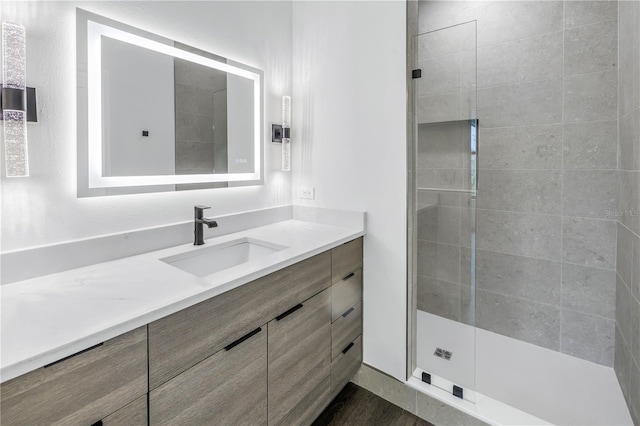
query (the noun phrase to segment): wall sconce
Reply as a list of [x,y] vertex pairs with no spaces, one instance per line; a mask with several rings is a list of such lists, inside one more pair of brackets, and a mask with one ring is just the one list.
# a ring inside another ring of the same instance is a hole
[[27,121],[37,121],[35,97],[35,88],[26,88],[26,36],[24,27],[14,23],[2,22],[3,64],[3,75],[0,104],[4,123],[5,165],[7,177],[23,177],[29,175],[27,138],[27,130],[26,125]]
[[272,142],[282,143],[282,171],[290,171],[291,167],[290,140],[291,114],[291,96],[283,96],[282,105],[282,125],[272,124]]

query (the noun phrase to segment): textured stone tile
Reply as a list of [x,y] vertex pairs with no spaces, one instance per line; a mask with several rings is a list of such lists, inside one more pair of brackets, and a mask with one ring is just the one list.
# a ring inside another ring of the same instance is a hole
[[440,190],[451,189],[462,190],[469,187],[465,177],[467,170],[460,168],[462,169],[423,169],[417,171],[417,176],[418,188],[425,189],[431,189]]
[[618,87],[619,95],[619,108],[620,116],[623,116],[640,106],[640,79],[636,76],[640,75],[640,26],[637,25],[640,20],[640,2],[636,1],[619,1],[619,33],[625,35],[620,38],[619,51],[620,62],[619,67],[620,82]]
[[563,163],[565,169],[604,169],[615,170],[617,167],[617,143],[618,125],[616,120],[605,121],[574,123],[565,124],[563,127]]
[[560,309],[552,306],[517,298],[501,295],[483,290],[476,290],[476,303],[477,325],[483,329],[551,349],[556,351],[560,349]]
[[417,407],[416,415],[421,418],[435,425],[477,426],[487,426],[487,424],[442,402],[423,393],[417,392]]
[[611,71],[577,75],[565,77],[564,90],[564,122],[596,121],[617,119],[617,70]]
[[563,222],[562,236],[563,242],[563,261],[578,265],[611,269],[615,269],[616,243],[616,225],[614,221],[604,220],[564,217]]
[[548,80],[488,88],[478,90],[478,108],[482,113],[482,122],[484,127],[501,127],[559,123],[562,121],[562,78]]
[[174,69],[175,81],[177,84],[189,86],[196,88],[203,89],[210,92],[216,92],[227,88],[227,74],[226,72],[177,58],[174,61]]
[[214,135],[212,123],[212,118],[204,116],[191,114],[185,114],[176,112],[176,123],[175,128],[177,140],[196,142],[205,142],[214,143]]
[[[498,128],[484,128],[481,121],[480,136],[481,146],[479,152],[478,166],[482,174],[484,170],[503,169],[562,169],[562,126],[558,124],[550,125]],[[615,167],[615,153],[614,155],[614,169]],[[615,151],[615,139],[614,141],[614,153]]]
[[460,247],[423,241],[418,241],[418,275],[433,278],[455,284],[459,283]]
[[478,23],[478,47],[486,46],[508,41],[562,30],[563,22],[563,7],[562,2],[548,1],[506,1],[489,2],[486,6],[473,9],[465,16],[470,20],[476,19]]
[[417,222],[417,237],[419,240],[432,241],[437,241],[437,229],[438,213],[437,206],[435,206],[420,208],[417,212],[416,218]]
[[616,286],[616,323],[630,350],[633,345],[632,339],[633,335],[633,305],[635,301],[625,283],[621,280],[619,275],[617,275]]
[[426,95],[458,91],[460,90],[461,62],[461,52],[438,57],[424,59],[420,58],[418,62],[418,66],[422,71],[424,77],[416,80],[417,92],[420,95]]
[[438,212],[436,228],[436,242],[445,244],[460,245],[461,221],[461,209],[456,207],[448,207],[438,206]]
[[619,169],[632,171],[630,170],[640,171],[640,108],[637,108],[619,119],[620,132]]
[[602,170],[565,170],[563,176],[563,214],[571,216],[612,219],[611,212],[617,209],[618,171]]
[[640,369],[637,364],[631,364],[630,371],[630,377],[629,383],[630,390],[629,392],[630,412],[635,425],[640,424]]
[[616,327],[615,334],[615,344],[614,365],[614,369],[623,394],[629,403],[631,356],[629,347],[626,344],[618,327]]
[[634,385],[635,382],[634,377],[637,381],[640,376],[640,369],[635,369],[631,370],[632,377],[628,380],[630,381],[629,385],[630,387],[627,404],[628,404],[630,414],[634,425],[640,425],[640,396],[639,398],[640,392],[636,389],[640,389],[640,385]]
[[638,300],[640,300],[640,237],[634,236],[633,253],[633,268],[631,288],[633,293]]
[[460,15],[462,8],[462,2],[454,1],[419,1],[419,30],[421,34],[423,33],[442,29],[459,23],[461,19]]
[[595,23],[605,21],[617,20],[618,2],[609,0],[601,1],[594,1],[581,0],[577,1],[565,1],[564,6],[564,24],[566,29]]
[[459,92],[420,96],[418,98],[418,110],[417,115],[418,123],[433,123],[438,122],[459,120],[461,116],[461,96]]
[[457,25],[420,35],[418,39],[418,56],[421,60],[440,57],[454,53],[462,52],[463,48],[463,40],[465,36],[465,25]]
[[575,311],[597,316],[608,319],[615,320],[616,286],[616,275],[615,271],[587,267],[568,264],[564,264],[562,268],[562,307]]
[[453,122],[447,122],[427,124],[421,124],[418,129],[418,169],[430,168],[447,169],[454,169],[465,168],[468,164],[470,153],[470,127],[468,123],[463,121],[455,121]]
[[630,287],[633,280],[634,256],[634,241],[635,237],[632,232],[620,223],[618,221],[617,226],[617,244],[616,267],[617,272],[625,283]]
[[455,321],[458,321],[460,317],[460,285],[449,283],[426,277],[418,276],[417,301],[417,309]]
[[561,218],[556,216],[484,210],[478,209],[476,213],[477,221],[477,248],[479,249],[555,261],[559,261],[561,257],[560,239],[561,231]]
[[613,367],[615,339],[615,321],[568,310],[563,308],[562,316],[561,352],[570,355],[610,367]]
[[416,391],[403,383],[364,364],[363,364],[353,380],[353,382],[386,400],[412,413],[416,413]]
[[[561,282],[561,264],[557,262],[491,252],[477,249],[476,256],[476,285],[478,289],[486,290],[505,295],[512,296],[552,305],[560,306]],[[463,265],[470,265],[469,250],[463,250]],[[465,266],[461,266],[461,277],[468,276],[468,270],[462,271]]]
[[617,64],[617,47],[618,43],[617,36],[617,21],[606,21],[571,29],[565,31],[564,38],[564,71],[565,75],[570,75],[595,72],[600,72],[614,70]]
[[186,85],[176,84],[175,87],[175,110],[180,113],[189,114],[202,115],[210,117],[213,117],[213,91],[208,91],[201,88]]
[[[477,203],[478,208],[500,210],[552,214],[560,214],[562,206],[562,172],[554,170],[486,170],[481,172],[481,177],[478,185],[479,189]],[[617,181],[614,176],[612,183],[614,190],[617,190]]]
[[[477,63],[478,57],[475,49],[471,50],[467,50],[460,53],[460,89],[463,91],[475,91],[477,87]],[[472,44],[476,44],[474,40]]]
[[640,235],[640,172],[619,171],[618,194],[618,220],[638,235]]
[[482,88],[486,87],[497,86],[562,77],[563,73],[563,32],[558,32],[529,38],[511,41],[478,49],[477,60],[477,73],[478,87]]
[[175,160],[176,168],[192,170],[201,173],[211,173],[214,167],[214,147],[213,143],[190,142],[177,140],[176,143],[176,156]]

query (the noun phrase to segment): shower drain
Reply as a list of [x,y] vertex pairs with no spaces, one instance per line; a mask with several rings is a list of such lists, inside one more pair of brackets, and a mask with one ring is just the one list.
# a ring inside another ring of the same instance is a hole
[[450,360],[452,356],[452,352],[441,348],[436,348],[436,350],[434,352],[434,356],[436,356],[442,358],[446,360]]

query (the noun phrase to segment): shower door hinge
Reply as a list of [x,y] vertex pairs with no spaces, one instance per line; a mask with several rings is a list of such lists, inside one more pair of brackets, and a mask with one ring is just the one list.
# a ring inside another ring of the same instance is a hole
[[463,399],[463,388],[455,385],[453,385],[453,392],[452,392],[454,396],[459,398],[462,399]]
[[414,79],[421,78],[421,69],[414,69],[416,70],[412,70],[412,78]]

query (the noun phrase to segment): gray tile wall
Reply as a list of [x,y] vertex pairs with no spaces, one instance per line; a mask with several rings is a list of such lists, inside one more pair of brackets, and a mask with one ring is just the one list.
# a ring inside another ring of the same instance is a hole
[[[640,96],[618,93],[618,3],[614,1],[517,1],[462,2],[420,1],[420,33],[477,20],[477,116],[480,123],[476,247],[476,326],[607,366],[613,366],[616,328],[616,209],[638,207],[638,172],[627,172],[618,178],[618,103],[628,105],[629,115],[619,133],[632,136],[625,138],[626,161],[637,167],[639,119],[637,108]],[[461,196],[451,202],[443,193],[422,194],[423,209],[417,219],[419,239],[419,268],[418,307],[455,320],[464,318],[463,307],[468,305],[469,257],[468,200]],[[425,59],[418,102],[419,122],[427,123],[468,118],[462,98],[474,86],[463,80],[463,53],[470,49],[459,26],[421,37],[419,56]],[[466,188],[468,164],[462,162],[460,139],[450,130],[448,142],[441,130],[446,124],[430,124],[427,132],[423,124],[419,145],[418,182],[440,188]],[[640,217],[623,217],[622,222],[632,230],[640,231]],[[621,65],[621,84],[623,67],[640,72],[639,65],[628,58]],[[640,82],[630,81],[638,92]],[[630,197],[617,197],[623,191]]]
[[635,424],[640,426],[640,203],[639,199],[640,183],[640,1],[620,1],[619,6],[619,68],[618,107],[619,127],[618,164],[619,174],[618,178],[617,235],[617,242],[615,310],[616,325],[615,342],[615,360],[614,367]]
[[[226,73],[176,58],[174,62],[175,86],[175,107],[176,121],[175,125],[176,135],[175,169],[177,174],[187,174],[210,173],[215,169],[216,173],[225,173],[227,168],[226,113]],[[177,190],[184,190],[221,187],[226,187],[228,183],[208,183],[204,184],[183,184],[175,186]],[[222,98],[216,99],[220,94]]]

